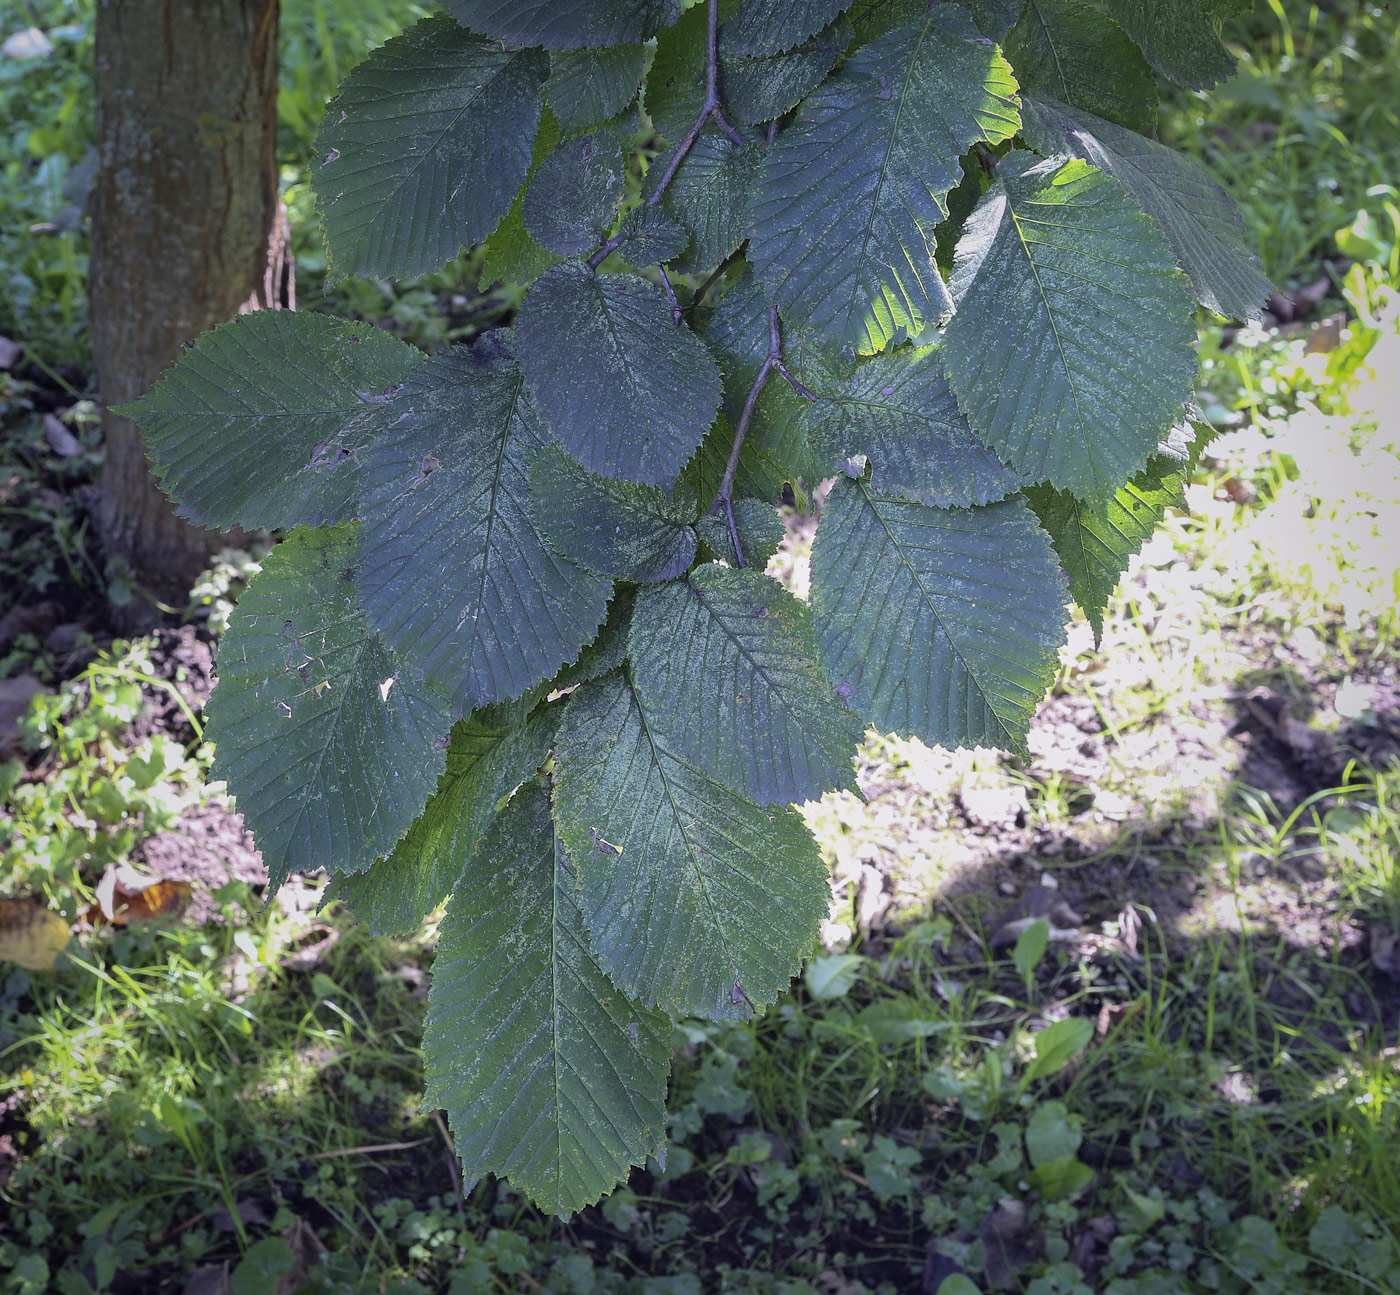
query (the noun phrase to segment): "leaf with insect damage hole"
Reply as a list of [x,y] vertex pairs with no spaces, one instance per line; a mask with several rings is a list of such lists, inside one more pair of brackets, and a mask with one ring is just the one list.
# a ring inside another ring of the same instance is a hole
[[864,455],[870,463],[872,488],[878,493],[940,507],[968,507],[1003,498],[1023,484],[970,429],[948,384],[939,348],[903,347],[871,358],[856,367],[850,375],[826,389],[826,395],[806,410],[811,441],[833,460]]
[[589,252],[606,237],[625,192],[625,167],[620,140],[612,131],[601,130],[559,143],[537,168],[524,195],[522,213],[526,229],[541,246],[559,255],[572,256]]
[[1244,222],[1232,198],[1205,170],[1189,158],[1123,127],[1037,94],[1024,99],[1025,139],[1041,155],[1067,154],[1081,159],[1116,179],[1144,211],[1157,222],[1177,261],[1192,281],[1197,301],[1229,319],[1257,318],[1272,289],[1252,251],[1247,246]]
[[697,512],[695,497],[681,486],[674,498],[658,488],[600,477],[588,472],[555,445],[538,455],[530,476],[531,506],[534,518],[556,552],[600,574],[632,582],[670,581],[685,571],[694,559],[697,539],[692,525]]
[[826,868],[804,822],[792,809],[761,807],[726,787],[668,746],[622,671],[577,689],[567,704],[556,744],[555,815],[579,875],[581,901],[601,964],[627,994],[671,1011],[717,1018],[745,1018],[783,992],[808,951],[830,904]]
[[423,354],[377,328],[310,313],[259,311],[238,317],[205,334],[168,369],[154,389],[138,401],[115,411],[140,424],[162,489],[175,501],[179,513],[200,525],[221,528],[269,529],[340,522],[356,515],[364,451],[381,425],[387,396],[422,363]]
[[1178,84],[1195,89],[1208,89],[1233,75],[1236,69],[1236,60],[1221,40],[1215,21],[1216,11],[1222,7],[1218,0],[1107,0],[1107,11],[1142,49],[1148,60],[1159,72]]
[[1184,453],[1177,444],[1163,444],[1145,469],[1104,504],[1087,505],[1069,493],[1043,485],[1026,490],[1027,501],[1048,534],[1070,580],[1070,591],[1094,629],[1096,644],[1101,640],[1106,609],[1133,556],[1154,533],[1168,506],[1187,508],[1183,491],[1198,456],[1201,442],[1189,424],[1182,428]]
[[592,48],[642,42],[677,19],[681,5],[678,0],[444,0],[444,6],[461,24],[509,45],[539,45],[551,50]]
[[613,118],[632,102],[639,89],[646,61],[647,48],[640,44],[623,44],[603,48],[555,51],[550,55],[550,74],[544,89],[546,100],[564,130],[571,133],[599,125]]
[[353,574],[361,555],[355,522],[332,527],[298,530],[272,551],[240,600],[218,652],[218,684],[208,703],[206,738],[215,745],[214,777],[225,781],[262,853],[274,891],[292,873],[323,867],[338,874],[363,870],[389,851],[419,814],[446,763],[438,742],[451,725],[446,702],[422,685],[413,669],[397,658],[368,624],[358,604]]
[[607,1193],[666,1138],[665,1098],[673,1029],[667,1017],[626,999],[602,971],[589,945],[573,866],[554,829],[546,786],[538,779],[521,788],[481,836],[440,928],[423,1038],[428,1104],[445,1109],[466,1180],[473,1182],[488,1172],[501,1175],[545,1212],[567,1217]]
[[401,391],[389,411],[389,425],[368,458],[359,584],[367,614],[393,647],[454,699],[460,713],[517,696],[575,658],[603,620],[612,583],[555,554],[538,529],[529,508],[528,470],[535,457],[549,442],[506,337],[496,332],[470,350],[458,347],[427,361]]
[[324,900],[345,902],[376,936],[409,934],[451,893],[471,859],[481,836],[507,795],[536,772],[548,755],[553,739],[555,714],[548,711],[530,720],[520,713],[519,704],[477,710],[453,727],[446,750],[446,768],[423,812],[390,854],[362,873],[333,877]]
[[1050,543],[1021,499],[968,509],[942,509],[878,497],[866,482],[841,478],[827,497],[812,554],[812,614],[814,630],[827,671],[857,712],[876,727],[947,747],[983,745],[1023,752],[1031,715],[1053,681],[1064,633],[1066,591]]
[[847,709],[822,669],[807,607],[773,580],[755,570],[729,569],[713,563],[699,567],[684,579],[641,591],[633,614],[630,641],[633,678],[653,723],[671,749],[726,784],[764,804],[813,800],[828,790],[855,787],[851,760],[864,728]]
[[377,274],[393,278],[437,269],[491,233],[508,211],[529,170],[548,62],[540,49],[510,50],[470,33],[443,14],[424,19],[373,52],[346,77],[318,135],[313,177],[322,215],[332,271],[337,276]]
[[950,312],[952,303],[934,260],[934,229],[948,215],[947,196],[962,176],[960,158],[975,141],[996,143],[1011,137],[1020,126],[1011,68],[976,29],[965,11],[947,4],[930,11],[922,22],[898,28],[852,54],[841,71],[804,101],[795,120],[766,151],[760,188],[754,201],[751,257],[758,275],[785,314],[818,330],[832,345],[864,353],[877,352],[901,335],[918,336]]
[[1159,97],[1155,76],[1138,48],[1111,18],[1080,0],[1026,0],[1025,8],[1005,44],[1005,53],[1015,70],[1023,92],[1034,91],[1145,133],[1155,130]]
[[663,290],[631,274],[598,275],[581,262],[566,262],[550,270],[535,283],[521,308],[516,325],[520,361],[541,414],[559,440],[584,467],[600,475],[669,487],[703,438],[720,403],[720,379],[713,358],[686,325],[676,325]]
[[1190,394],[1198,368],[1191,289],[1160,229],[1114,179],[1080,161],[1055,158],[1044,162],[1020,151],[1001,160],[998,179],[971,217],[961,241],[952,285],[959,309],[945,330],[942,350],[950,382],[969,421],[991,448],[1026,480],[1043,480],[1088,499],[1107,499],[1143,466]]

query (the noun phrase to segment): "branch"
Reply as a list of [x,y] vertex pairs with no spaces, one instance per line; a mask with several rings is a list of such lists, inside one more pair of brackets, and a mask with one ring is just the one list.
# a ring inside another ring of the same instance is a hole
[[[718,87],[718,0],[708,0],[708,18],[705,98],[699,115],[673,154],[660,179],[647,201],[649,205],[657,205],[672,182],[680,166],[697,140],[707,121],[712,118],[721,131],[738,147],[745,147],[745,141],[724,115]],[[602,242],[587,259],[588,266],[595,271],[602,263],[624,240],[620,233]],[[682,314],[664,266],[658,266],[666,292],[670,300],[675,324],[682,324]]]
[[738,568],[746,566],[733,512],[732,492],[741,454],[757,403],[772,373],[778,372],[805,398],[815,401],[817,397],[791,374],[782,359],[780,322],[777,307],[771,305],[768,310],[769,338],[768,352],[749,391],[738,423],[724,472],[709,514],[724,510]]

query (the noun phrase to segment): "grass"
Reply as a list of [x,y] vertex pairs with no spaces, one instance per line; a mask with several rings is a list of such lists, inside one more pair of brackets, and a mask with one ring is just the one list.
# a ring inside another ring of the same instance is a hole
[[[123,736],[152,672],[142,645],[114,649],[29,713],[25,761],[0,765],[0,858],[8,892],[35,891],[80,928],[56,970],[3,972],[0,982],[0,1293],[179,1291],[192,1276],[239,1291],[688,1295],[703,1291],[897,1295],[962,1266],[982,1290],[999,1276],[1026,1293],[1400,1292],[1399,1072],[1400,978],[1381,969],[1400,924],[1400,771],[1380,739],[1395,716],[1397,434],[1383,380],[1399,340],[1400,234],[1387,223],[1400,146],[1394,21],[1366,7],[1293,3],[1240,20],[1250,56],[1222,97],[1176,96],[1164,110],[1163,136],[1203,158],[1235,194],[1275,280],[1307,279],[1343,242],[1363,263],[1328,270],[1349,323],[1329,350],[1310,347],[1311,331],[1204,329],[1202,398],[1222,434],[1191,490],[1193,516],[1173,518],[1135,563],[1110,614],[1101,651],[1080,622],[1025,761],[871,736],[863,752],[864,802],[845,795],[808,808],[840,897],[827,941],[782,1003],[751,1025],[678,1027],[667,1151],[606,1202],[566,1223],[542,1218],[502,1183],[484,1182],[463,1198],[439,1115],[421,1108],[420,1032],[434,924],[403,941],[374,940],[300,883],[264,908],[239,880],[213,890],[210,921],[109,925],[89,919],[97,879],[194,805],[219,806],[205,746]],[[1,259],[35,286],[5,306],[46,364],[80,360],[81,232],[18,246],[13,230],[42,207],[44,158],[81,159],[81,40],[47,69],[5,67],[0,103],[22,103],[0,193]],[[1,575],[31,601],[59,584],[101,586],[72,490],[96,464],[86,412],[69,416],[86,452],[66,465],[45,453],[35,385],[6,379]],[[322,271],[304,174],[318,104],[339,73],[405,16],[379,0],[295,0],[284,8],[283,154],[303,273],[314,298]],[[435,346],[467,326],[450,298],[475,288],[467,263],[411,285],[355,284],[333,303]],[[193,598],[214,624],[251,559],[230,557]],[[38,641],[18,641],[0,667],[57,682],[63,665]],[[1034,888],[1066,905],[1001,941],[1003,911]],[[801,584],[800,545],[783,568]],[[59,507],[28,507],[46,489]]]

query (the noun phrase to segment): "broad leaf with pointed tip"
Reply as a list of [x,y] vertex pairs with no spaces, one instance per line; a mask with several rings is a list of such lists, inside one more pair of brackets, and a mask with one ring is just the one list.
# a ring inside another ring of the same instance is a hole
[[872,487],[876,492],[940,507],[963,507],[988,503],[1015,491],[1022,482],[972,433],[947,382],[939,348],[902,348],[876,356],[860,365],[807,410],[810,438],[835,460],[864,454],[870,461]]
[[345,902],[375,935],[402,935],[413,931],[452,891],[470,860],[483,830],[490,823],[504,797],[533,774],[545,760],[555,732],[552,717],[525,718],[512,712],[517,707],[494,707],[474,713],[453,727],[446,753],[446,769],[422,814],[390,854],[362,873],[333,877],[325,899]]
[[835,788],[855,789],[851,760],[864,728],[846,708],[821,667],[807,606],[759,571],[729,569],[713,563],[699,567],[686,578],[641,592],[633,614],[630,639],[633,678],[654,724],[672,750],[763,804],[812,800]]
[[1183,489],[1198,456],[1201,443],[1188,423],[1183,429],[1186,447],[1183,453],[1176,445],[1163,445],[1147,467],[1115,494],[1107,504],[1087,505],[1070,494],[1044,485],[1026,490],[1027,501],[1046,530],[1070,580],[1071,593],[1094,629],[1096,644],[1102,637],[1105,611],[1131,559],[1153,535],[1168,506],[1186,508]]
[[280,528],[338,522],[354,517],[361,480],[363,452],[379,428],[388,394],[422,363],[422,354],[380,329],[310,313],[259,311],[238,317],[199,337],[144,398],[117,411],[140,424],[162,489],[175,501],[180,514],[199,524],[219,528]]
[[720,377],[706,348],[686,326],[674,324],[669,303],[660,288],[631,274],[598,275],[580,262],[563,262],[538,279],[521,308],[517,322],[520,358],[540,412],[561,443],[592,473],[669,487],[704,436],[720,403]]
[[782,993],[809,950],[830,903],[826,868],[801,818],[791,809],[760,807],[716,781],[709,773],[677,755],[662,737],[622,672],[577,689],[566,706],[556,745],[555,814],[579,875],[581,901],[600,961],[614,981],[629,995],[673,1011],[716,1018],[744,1018]]
[[354,571],[360,555],[354,522],[333,527],[296,531],[270,554],[239,602],[218,654],[218,684],[209,701],[206,736],[215,746],[214,776],[225,781],[262,853],[274,890],[292,873],[324,867],[335,873],[361,871],[388,852],[420,813],[446,763],[437,744],[451,724],[445,700],[430,692],[368,625],[355,597]]
[[1208,89],[1233,75],[1236,69],[1236,60],[1223,43],[1215,25],[1215,7],[1210,0],[1107,0],[1108,12],[1143,50],[1149,62],[1162,74],[1178,84],[1195,89]]
[[960,245],[952,284],[959,308],[944,332],[943,351],[948,377],[972,426],[1023,479],[1043,480],[1088,499],[1106,499],[1143,466],[1189,396],[1197,370],[1191,290],[1158,226],[1111,177],[1077,160],[1040,161],[1025,153],[1012,153],[998,166],[999,181],[971,216]]
[[511,51],[468,32],[443,14],[422,20],[369,55],[345,79],[316,140],[320,159],[312,169],[334,274],[401,276],[439,269],[462,250],[484,240],[507,214],[529,168],[548,67],[546,54],[536,49]]
[[1159,92],[1152,71],[1138,48],[1111,18],[1080,0],[1026,0],[1024,11],[1006,41],[1005,52],[1015,71],[1023,93],[1031,89],[1144,133],[1155,130]]
[[624,109],[638,93],[647,56],[646,46],[639,44],[625,44],[602,48],[553,52],[550,57],[550,74],[544,88],[545,97],[563,129],[569,132],[584,130],[610,120]]
[[754,202],[751,254],[756,271],[786,315],[811,324],[835,345],[865,353],[879,351],[900,334],[916,336],[948,314],[952,303],[934,260],[934,229],[948,214],[947,195],[963,174],[959,159],[976,141],[1001,142],[1019,129],[1014,77],[997,50],[979,34],[965,11],[947,4],[933,9],[922,23],[898,28],[852,54],[842,70],[804,101],[795,120],[766,151],[761,189]]
[[590,48],[645,41],[664,25],[675,21],[679,7],[677,0],[444,0],[444,6],[461,24],[509,45],[539,45],[551,50]]
[[1191,279],[1198,302],[1230,319],[1257,318],[1272,288],[1247,244],[1243,220],[1231,197],[1201,166],[1175,151],[1085,111],[1036,95],[1024,99],[1025,137],[1030,146],[1042,154],[1067,154],[1080,158],[1113,177],[1160,226],[1180,266]]
[[601,970],[589,944],[576,892],[575,870],[555,833],[545,786],[536,780],[519,790],[487,830],[464,873],[440,930],[424,1031],[426,1103],[446,1110],[466,1179],[472,1183],[488,1172],[500,1174],[545,1212],[568,1216],[607,1193],[666,1138],[665,1100],[672,1025],[665,1016],[628,1002]]
[[517,696],[573,659],[603,621],[611,583],[553,552],[538,529],[529,510],[528,472],[533,459],[549,442],[506,341],[486,339],[473,350],[457,348],[425,362],[389,408],[389,425],[367,460],[360,582],[366,612],[392,646],[453,698],[461,712]]
[[[539,245],[526,229],[523,217],[523,193],[518,193],[504,219],[481,245],[479,287],[484,292],[498,281],[526,287],[562,258]],[[561,140],[561,132],[553,111],[546,107],[542,114],[533,149],[529,180]]]
[[600,477],[588,472],[555,445],[538,455],[530,475],[532,516],[557,552],[603,575],[634,582],[670,581],[685,571],[695,557],[696,500],[681,487],[674,498],[657,488]]
[[914,736],[930,744],[957,747],[983,745],[1023,752],[1030,719],[1054,678],[1064,633],[1066,591],[1048,539],[1019,498],[970,509],[939,509],[878,497],[865,482],[838,478],[825,503],[812,554],[812,614],[814,630],[828,673],[857,712],[879,729]]

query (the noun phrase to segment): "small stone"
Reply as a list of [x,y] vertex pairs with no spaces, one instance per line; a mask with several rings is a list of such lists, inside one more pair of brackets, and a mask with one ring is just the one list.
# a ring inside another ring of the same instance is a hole
[[71,458],[81,453],[82,445],[56,415],[44,414],[44,431],[45,439],[51,451],[60,457]]

